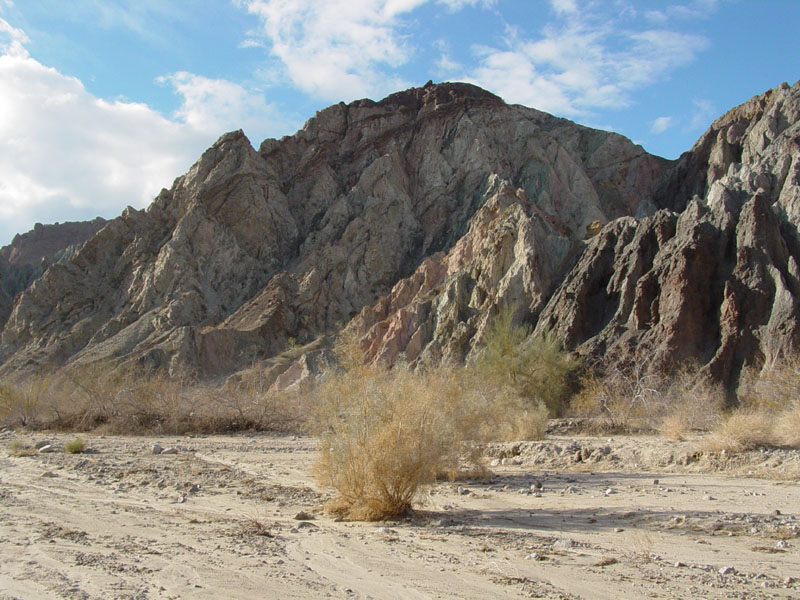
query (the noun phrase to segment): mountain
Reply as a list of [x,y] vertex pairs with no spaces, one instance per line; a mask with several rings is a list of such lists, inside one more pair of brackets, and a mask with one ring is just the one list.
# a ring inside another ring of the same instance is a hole
[[[209,378],[224,376],[265,360],[277,377],[290,363],[271,360],[296,343],[306,345],[346,329],[359,338],[369,358],[420,364],[463,359],[479,344],[485,325],[501,305],[513,304],[538,333],[550,332],[581,353],[621,360],[642,354],[663,365],[682,359],[698,359],[716,379],[732,383],[745,362],[781,348],[797,349],[798,174],[796,166],[800,88],[783,85],[725,114],[676,162],[653,156],[618,134],[591,129],[529,108],[507,104],[490,93],[465,83],[429,84],[384,98],[334,105],[316,114],[296,135],[264,141],[256,151],[241,131],[224,135],[145,210],[125,209],[67,260],[51,265],[16,301],[0,341],[0,373],[46,364],[63,365],[105,360]],[[306,353],[282,375],[281,386],[290,383],[313,363],[316,351]]]
[[106,221],[99,217],[89,222],[70,222],[47,225],[37,223],[32,231],[16,236],[8,246],[0,248],[0,329],[4,325],[11,311],[14,298],[39,277],[50,264],[68,259],[89,238],[105,225]]

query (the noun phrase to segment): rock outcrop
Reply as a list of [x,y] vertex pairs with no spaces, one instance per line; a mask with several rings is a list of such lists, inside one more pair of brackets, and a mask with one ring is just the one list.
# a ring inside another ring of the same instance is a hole
[[[470,85],[447,83],[406,90],[378,102],[364,100],[323,109],[293,136],[263,142],[256,151],[241,132],[226,133],[144,211],[128,209],[94,236],[70,259],[51,266],[16,301],[0,342],[0,373],[45,363],[126,362],[202,377],[219,377],[267,360],[278,386],[294,384],[315,370],[324,338],[345,328],[358,337],[369,359],[423,364],[463,360],[478,347],[487,322],[503,304],[518,306],[519,318],[559,337],[569,349],[615,361],[641,356],[667,367],[682,359],[700,361],[714,378],[733,385],[743,364],[783,349],[798,349],[799,141],[800,86],[784,86],[751,100],[717,120],[690,151],[674,162],[654,157],[618,134],[589,129],[529,108],[508,105],[490,93]],[[314,340],[313,354],[291,351],[298,361],[271,359]]]
[[536,331],[554,331],[566,345],[590,355],[653,361],[665,367],[685,360],[703,364],[713,378],[733,388],[743,366],[800,350],[800,86],[782,85],[735,108],[715,122],[688,153],[683,155],[655,196],[670,208],[644,219],[624,218],[608,225],[594,238],[543,312]]
[[11,311],[14,298],[23,291],[53,263],[66,260],[76,252],[79,247],[105,225],[105,219],[98,217],[91,221],[57,223],[50,225],[36,224],[33,230],[24,234],[17,234],[10,245],[0,248],[0,330],[6,321]]

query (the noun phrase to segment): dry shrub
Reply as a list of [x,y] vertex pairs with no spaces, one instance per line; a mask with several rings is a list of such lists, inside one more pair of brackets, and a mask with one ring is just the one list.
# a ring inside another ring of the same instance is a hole
[[508,388],[496,389],[477,379],[474,373],[464,369],[448,368],[416,373],[400,365],[390,370],[379,365],[359,365],[353,360],[348,370],[327,373],[315,394],[315,428],[321,439],[321,456],[315,467],[315,474],[322,483],[334,487],[338,495],[326,508],[344,520],[377,520],[407,514],[421,487],[432,483],[443,474],[458,472],[460,458],[471,455],[470,450],[477,441],[502,437],[543,436],[547,409],[525,401]]
[[740,407],[729,415],[704,441],[703,446],[710,451],[740,452],[763,446],[773,446],[800,447],[800,358],[796,357],[767,360],[761,369],[750,368],[743,373],[739,389]]
[[24,381],[10,380],[0,385],[0,426],[47,428],[65,431],[82,431],[95,430],[111,433],[129,434],[138,433],[183,434],[188,432],[213,433],[246,430],[298,431],[304,428],[305,401],[301,392],[274,393],[245,385],[214,386],[173,379],[161,374],[147,374],[134,370],[96,364],[69,369],[50,376],[28,376]]
[[728,453],[735,453],[750,450],[758,447],[772,445],[774,439],[773,434],[773,424],[771,419],[767,414],[760,412],[737,411],[725,418],[716,429],[703,439],[702,445],[703,449],[714,452],[720,452],[724,450]]
[[795,401],[792,407],[785,410],[779,415],[775,428],[775,437],[779,445],[795,448],[800,448],[800,402]]
[[710,383],[692,366],[683,366],[669,375],[653,368],[651,362],[644,358],[610,369],[603,376],[593,371],[584,376],[581,390],[570,402],[570,411],[572,415],[590,418],[595,430],[606,433],[615,432],[658,431],[670,439],[682,440],[689,431],[707,431],[718,422],[725,399],[723,391]]

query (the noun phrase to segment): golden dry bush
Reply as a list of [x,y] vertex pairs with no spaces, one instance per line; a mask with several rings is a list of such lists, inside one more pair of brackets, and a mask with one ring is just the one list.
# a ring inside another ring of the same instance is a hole
[[792,405],[779,414],[775,426],[775,436],[776,442],[780,445],[795,448],[800,448],[800,401],[795,401]]
[[705,451],[720,452],[724,450],[728,453],[737,453],[764,446],[774,445],[773,420],[770,415],[764,412],[754,412],[746,410],[739,410],[724,418],[716,428],[702,440],[702,446]]
[[348,520],[376,520],[399,516],[408,512],[421,489],[443,474],[458,472],[460,458],[469,457],[471,445],[482,440],[523,435],[543,436],[547,409],[526,401],[507,389],[499,390],[479,383],[474,374],[463,369],[445,368],[416,373],[400,365],[391,370],[379,365],[360,365],[354,360],[350,369],[328,373],[314,393],[315,409],[314,429],[320,438],[321,454],[314,471],[318,481],[335,489],[338,496],[327,506],[328,511]]
[[652,368],[652,363],[645,357],[622,366],[616,367],[603,374],[587,373],[582,380],[582,388],[570,403],[570,414],[591,419],[596,430],[607,432],[657,431],[669,439],[682,440],[690,431],[707,431],[716,425],[721,415],[725,400],[724,391],[711,383],[694,366],[685,366],[667,374]]

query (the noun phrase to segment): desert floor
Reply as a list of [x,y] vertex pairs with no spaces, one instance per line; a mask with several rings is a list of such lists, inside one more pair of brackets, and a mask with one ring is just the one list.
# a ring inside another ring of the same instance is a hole
[[[85,435],[91,453],[71,455],[60,451],[13,458],[4,451],[14,440],[29,444],[49,440],[56,449],[76,436],[0,431],[0,598],[150,599],[171,598],[588,598],[800,598],[800,451],[759,451],[736,457],[698,455],[695,441],[673,442],[651,437],[586,437],[555,435],[544,441],[492,445],[486,451],[492,474],[479,480],[440,483],[426,494],[416,514],[406,520],[380,523],[335,522],[320,507],[331,493],[317,485],[310,474],[317,450],[314,438],[269,435],[128,437]],[[155,442],[178,453],[153,455]]]

